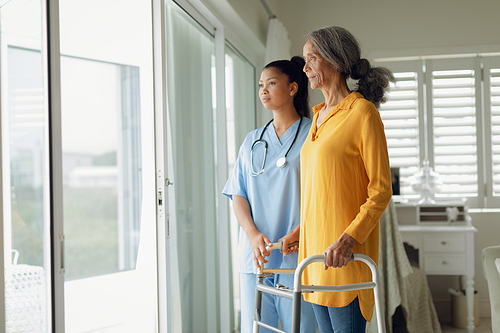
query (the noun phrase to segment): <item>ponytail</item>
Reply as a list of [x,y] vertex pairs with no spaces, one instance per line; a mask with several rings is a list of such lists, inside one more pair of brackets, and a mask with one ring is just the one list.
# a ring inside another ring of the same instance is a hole
[[303,70],[306,61],[301,57],[295,56],[288,60],[279,60],[271,62],[264,67],[264,69],[269,68],[274,68],[283,74],[288,76],[289,80],[289,84],[295,82],[298,87],[296,94],[294,95],[293,102],[295,109],[300,116],[310,118],[309,98],[308,83],[308,79]]

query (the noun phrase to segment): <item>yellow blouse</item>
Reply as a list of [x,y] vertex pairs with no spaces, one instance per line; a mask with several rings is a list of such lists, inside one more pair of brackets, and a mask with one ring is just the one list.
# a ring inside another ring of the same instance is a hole
[[[373,104],[365,99],[358,93],[352,93],[333,108],[317,129],[316,122],[319,111],[325,103],[313,107],[314,115],[313,122],[307,138],[301,150],[301,219],[299,261],[311,255],[320,254],[345,232],[357,240],[352,252],[367,254],[378,264],[379,236],[379,220],[390,200],[392,191],[387,145],[383,126],[379,113]],[[308,266],[304,272],[302,283],[308,285],[340,285],[361,282],[371,281],[370,269],[363,263],[358,261],[341,268],[330,268],[325,272],[323,265],[318,263]],[[358,296],[362,314],[370,322],[374,305],[373,290],[369,290],[334,293],[320,293],[304,294],[305,301],[332,307],[346,306]]]

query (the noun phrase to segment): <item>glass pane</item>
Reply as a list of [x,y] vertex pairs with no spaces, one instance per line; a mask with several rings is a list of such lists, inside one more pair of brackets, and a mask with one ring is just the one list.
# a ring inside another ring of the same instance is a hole
[[141,192],[142,188],[141,179],[140,119],[136,93],[129,94],[130,90],[138,92],[139,70],[135,67],[63,56],[61,60],[63,117],[62,129],[64,158],[63,170],[64,180],[64,206],[66,246],[66,280],[116,272],[135,268],[140,230]]
[[[232,170],[237,157],[240,145],[242,144],[248,132],[254,130],[256,126],[256,113],[255,96],[256,92],[255,71],[255,67],[246,59],[228,44],[226,44],[226,55],[225,59],[226,73],[226,106],[227,128],[228,170]],[[231,244],[233,275],[233,289],[235,313],[235,318],[239,318],[240,308],[240,293],[238,263],[237,250],[238,252],[238,235],[240,228],[232,207],[232,200],[230,200],[230,212]]]
[[170,323],[171,332],[216,332],[218,319],[217,245],[216,200],[217,194],[215,189],[214,112],[215,108],[213,96],[214,92],[213,76],[215,60],[214,55],[214,38],[175,5],[167,6],[167,62],[168,84],[168,118],[169,124],[168,141],[171,146],[169,160],[168,176],[175,184],[169,188],[170,240],[168,248],[171,304]]
[[63,197],[65,244],[65,324],[66,332],[156,332],[156,240],[153,138],[151,4],[146,2],[95,0],[83,2],[60,0],[62,138],[63,160]]
[[42,13],[40,1],[2,1],[0,23],[2,96],[1,100],[3,172],[4,214],[2,218],[4,231],[3,245],[5,250],[5,286],[6,332],[34,332],[39,333],[51,331],[50,310],[51,306],[50,295],[50,250],[48,162],[48,153],[46,83],[46,71],[44,70],[42,48]]

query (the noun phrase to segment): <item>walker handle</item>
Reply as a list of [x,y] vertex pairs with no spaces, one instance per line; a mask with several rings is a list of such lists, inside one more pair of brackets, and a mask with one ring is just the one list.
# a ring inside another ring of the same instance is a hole
[[[385,326],[383,323],[381,302],[379,292],[380,281],[379,278],[377,265],[370,257],[364,254],[353,253],[350,262],[355,261],[362,261],[369,267],[371,271],[373,287],[374,295],[378,332],[381,333],[385,333]],[[306,266],[314,262],[320,262],[324,263],[326,258],[324,253],[319,255],[314,255],[304,258],[298,265],[294,273],[294,297],[296,297],[300,300],[299,296],[295,296],[301,294],[303,285],[301,283],[302,274]],[[328,291],[326,290],[320,290],[316,288],[317,291]],[[347,285],[348,286],[352,286],[357,284]],[[309,288],[314,286],[305,286]],[[300,315],[300,306],[298,312]],[[296,324],[295,327],[299,327]],[[294,329],[292,325],[292,330]],[[363,285],[364,283],[359,284]],[[299,314],[298,318],[300,318]]]
[[[277,242],[279,243],[274,243],[270,246],[268,246],[265,248],[269,251],[273,250],[278,249],[282,252],[283,242]],[[288,248],[292,247],[293,246],[299,245],[299,241],[295,241],[293,242],[288,244]]]

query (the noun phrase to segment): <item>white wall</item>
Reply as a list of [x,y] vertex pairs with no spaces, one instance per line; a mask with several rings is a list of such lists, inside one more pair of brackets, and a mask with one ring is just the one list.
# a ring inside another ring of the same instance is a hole
[[500,2],[493,0],[472,1],[468,0],[422,0],[416,1],[384,0],[380,1],[360,0],[316,0],[312,1],[290,0],[282,0],[277,2],[273,10],[288,28],[293,44],[292,49],[293,53],[301,53],[305,32],[329,25],[336,25],[344,27],[354,34],[363,45],[365,56],[390,51],[390,53],[412,50],[443,48],[455,48],[477,46],[500,45],[498,12],[500,12]]
[[[266,35],[268,23],[265,11],[258,1],[230,0],[189,0],[194,3],[200,2],[224,25],[226,39],[230,41],[238,50],[244,54],[247,59],[258,67],[263,65],[265,50]],[[245,17],[244,21],[241,16]]]
[[[364,57],[370,58],[463,53],[500,52],[500,21],[497,16],[500,11],[500,1],[494,0],[420,0],[416,1],[406,0],[313,0],[309,1],[297,0],[266,0],[271,10],[287,27],[292,43],[291,54],[302,54],[302,47],[306,40],[305,33],[329,25],[338,25],[346,28],[360,41]],[[477,212],[471,214],[474,226],[478,229],[475,239],[476,281],[476,288],[479,292],[480,310],[481,316],[490,316],[487,284],[482,274],[481,251],[484,247],[500,244],[500,212]],[[264,44],[267,31],[267,15],[259,0],[228,0],[245,23]],[[429,277],[429,282],[439,314],[444,319],[449,316],[449,296],[447,292],[448,287],[458,287],[457,277],[436,277]],[[322,102],[322,95],[314,90],[310,99],[313,105]]]
[[[500,10],[500,2],[496,0],[481,0],[477,1],[463,0],[420,0],[416,1],[404,0],[313,0],[309,1],[297,0],[266,0],[271,10],[283,23],[287,28],[292,41],[291,54],[302,54],[302,47],[305,42],[305,36],[307,32],[329,25],[338,25],[346,28],[360,41],[364,57],[371,58],[417,55],[481,52],[500,52],[500,21],[497,17]],[[267,14],[259,1],[228,0],[244,22],[264,44],[267,31]],[[322,101],[322,95],[314,90],[311,100],[313,105]]]

